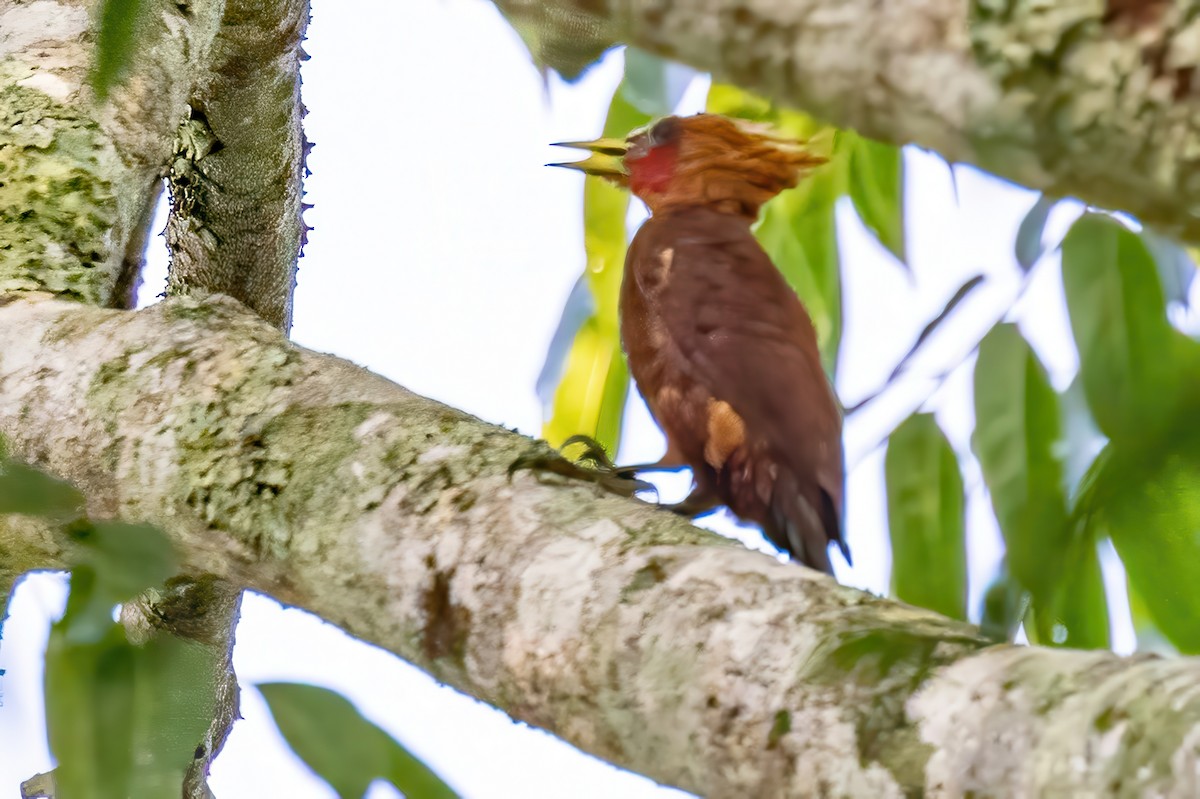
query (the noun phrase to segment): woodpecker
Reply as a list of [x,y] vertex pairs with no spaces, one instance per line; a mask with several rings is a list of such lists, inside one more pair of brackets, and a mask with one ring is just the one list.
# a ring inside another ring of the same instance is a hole
[[673,510],[694,517],[725,504],[740,520],[759,524],[766,538],[797,561],[826,573],[833,573],[827,546],[834,541],[848,562],[851,557],[842,532],[844,473],[841,408],[822,366],[813,323],[800,301],[750,230],[762,205],[825,161],[799,143],[775,135],[767,128],[713,114],[667,118],[622,139],[559,143],[590,152],[583,161],[555,164],[607,179],[630,190],[646,204],[651,215],[635,234],[627,253],[619,302],[621,340],[634,381],[667,441],[666,454],[656,463],[619,471],[692,469],[693,489]]

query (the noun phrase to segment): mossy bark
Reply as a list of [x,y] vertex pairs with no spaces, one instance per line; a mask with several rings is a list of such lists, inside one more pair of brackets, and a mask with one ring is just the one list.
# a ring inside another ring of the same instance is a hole
[[[14,302],[23,294],[41,292],[95,306],[131,307],[139,280],[147,228],[180,124],[186,119],[197,78],[207,63],[226,6],[221,0],[193,2],[147,0],[139,5],[136,43],[128,49],[126,67],[120,81],[102,101],[93,93],[88,77],[94,63],[100,3],[83,0],[0,0],[0,302]],[[201,744],[181,794],[186,798],[207,796],[206,771],[237,715],[236,684],[229,657],[240,589],[234,589],[221,601],[195,604],[188,625],[201,624],[216,631],[203,641],[212,657],[213,684],[179,687],[215,701],[197,707],[215,707],[211,729]],[[24,518],[0,518],[0,592],[5,604],[16,579],[30,568],[63,568],[65,544],[52,530]],[[38,414],[39,399],[31,396],[10,421],[17,424]],[[38,357],[37,348],[26,339],[0,357]],[[285,115],[300,118],[294,90],[290,96],[266,98],[282,103]],[[92,465],[97,475],[116,466],[110,451]],[[181,627],[163,624],[162,631],[195,639]],[[119,363],[104,364],[109,379],[119,380]],[[64,336],[86,332],[78,328],[59,332]],[[299,83],[294,63],[289,77]],[[299,230],[291,238],[298,249]],[[292,192],[299,194],[298,174]]]
[[[231,300],[174,299],[135,314],[83,308],[49,300],[14,302],[0,312],[0,429],[19,453],[78,483],[95,513],[158,523],[176,539],[191,568],[305,608],[467,692],[613,763],[707,796],[1194,795],[1200,749],[1200,662],[988,645],[973,627],[845,587],[806,569],[754,553],[639,502],[596,494],[594,488],[506,470],[535,443],[407,391],[344,361],[302,350]],[[27,553],[18,570],[53,564],[53,549],[19,544],[20,532],[0,527],[0,551]],[[12,344],[32,338],[43,345],[35,352]]]
[[207,54],[219,23],[221,2],[179,4],[162,0],[147,0],[138,24],[143,36],[131,58],[124,80],[103,103],[96,100],[87,81],[94,53],[94,3],[83,0],[0,0],[0,28],[6,36],[0,55],[0,292],[47,291],[86,303],[122,307],[130,305],[141,260],[137,251],[178,124],[184,117],[195,72]]
[[308,0],[228,0],[210,62],[191,95],[189,118],[180,129],[169,175],[172,204],[166,235],[171,256],[168,295],[219,292],[239,299],[285,333],[290,327],[297,263],[308,228],[302,219],[302,185],[308,146],[300,123],[306,110],[300,100],[300,61],[305,57],[301,45],[309,15]]

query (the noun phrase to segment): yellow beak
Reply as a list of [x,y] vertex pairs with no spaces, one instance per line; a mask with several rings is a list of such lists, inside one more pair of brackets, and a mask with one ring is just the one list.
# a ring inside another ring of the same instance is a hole
[[592,154],[580,161],[548,164],[546,165],[575,169],[590,175],[618,180],[625,178],[629,175],[622,160],[629,146],[623,139],[601,138],[593,141],[569,142],[559,142],[552,145],[588,150]]

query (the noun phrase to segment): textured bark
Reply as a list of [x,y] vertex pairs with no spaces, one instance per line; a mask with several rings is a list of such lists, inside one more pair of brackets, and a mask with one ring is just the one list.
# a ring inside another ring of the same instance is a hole
[[302,220],[302,183],[307,145],[301,126],[300,76],[301,44],[309,15],[308,0],[228,0],[209,68],[190,99],[190,119],[181,127],[170,175],[172,210],[166,233],[171,256],[168,294],[185,295],[194,291],[220,292],[239,299],[285,333],[290,327],[297,261],[307,229]]
[[[18,453],[79,483],[94,515],[152,521],[170,532],[191,567],[300,605],[418,665],[445,681],[616,764],[709,796],[1080,796],[1194,796],[1200,787],[1200,662],[987,645],[970,626],[850,589],[812,572],[741,548],[642,503],[599,495],[588,485],[545,484],[526,472],[509,481],[505,470],[532,442],[411,393],[346,362],[300,349],[229,300],[176,299],[134,314],[30,299],[0,309],[0,429]],[[0,518],[0,548],[15,571],[61,565],[60,542],[44,532]]]
[[[805,569],[777,563],[638,503],[597,495],[586,485],[545,485],[525,472],[509,482],[506,469],[532,442],[415,395],[340,360],[295,348],[284,339],[299,209],[299,112],[293,69],[304,15],[290,2],[271,25],[265,3],[150,1],[131,75],[102,107],[93,105],[84,83],[90,54],[88,3],[0,0],[0,293],[0,429],[17,454],[77,482],[93,514],[154,522],[172,534],[196,579],[143,598],[124,618],[136,635],[166,630],[207,642],[225,667],[239,588],[250,587],[306,608],[474,695],[620,765],[710,796],[1196,795],[1200,760],[1200,662],[986,646],[973,628],[837,585]],[[1050,190],[1079,193],[1191,232],[1192,178],[1191,5],[998,2],[964,5],[946,0],[761,2],[629,0],[609,15],[606,0],[558,2],[541,30],[587,37],[598,46],[626,36],[878,136],[917,141]],[[174,148],[175,214],[200,226],[175,229],[177,251],[197,254],[193,283],[176,260],[175,293],[213,287],[219,260],[242,258],[251,241],[265,251],[227,286],[273,324],[224,299],[179,298],[136,314],[50,300],[40,290],[98,305],[122,305],[157,170]],[[44,524],[0,516],[0,590],[29,569],[64,567],[68,543]],[[283,197],[257,222],[260,240],[234,221],[270,175],[283,175]],[[222,671],[222,706],[192,776],[200,777],[237,710],[230,674]],[[256,173],[249,160],[264,144],[235,112],[240,101],[277,137],[280,158]],[[257,75],[243,60],[262,57],[272,67]]]
[[901,144],[914,143],[1053,195],[1073,195],[1095,205],[1125,210],[1169,232],[1200,242],[1200,79],[1193,79],[1200,60],[1200,4],[1193,0],[1132,2],[1085,0],[749,0],[495,0],[544,63],[574,72],[612,43],[625,42],[680,61],[872,137]]
[[[103,103],[98,103],[87,80],[95,55],[97,3],[80,0],[0,0],[0,291],[9,302],[22,292],[43,291],[95,305],[131,307],[140,278],[146,237],[155,199],[197,80],[207,62],[219,24],[223,24],[220,66],[230,73],[227,41],[238,37],[236,14],[226,15],[221,0],[190,2],[146,0],[135,24],[139,34],[123,78]],[[125,607],[127,629],[144,637],[150,630],[134,628],[154,618],[154,630],[204,643],[212,663],[210,684],[178,687],[196,696],[195,708],[215,709],[212,727],[198,747],[182,791],[185,798],[210,796],[206,783],[209,764],[219,751],[237,715],[237,683],[230,657],[240,590],[204,579],[180,582]],[[6,611],[9,592],[31,557],[62,566],[60,544],[48,529],[30,520],[8,518],[5,525],[24,534],[0,549],[0,590]],[[278,103],[299,133],[298,72],[294,56],[289,65],[290,91],[265,96],[264,85],[251,81],[261,104]],[[299,245],[299,170],[285,183],[295,197],[290,251],[281,254],[289,263],[283,301],[290,308],[292,268]],[[39,791],[46,786],[35,777],[22,790]],[[271,145],[287,160],[288,150],[272,139]],[[267,227],[262,215],[249,220],[252,226]],[[235,90],[225,86],[225,96],[240,99]]]
[[220,20],[220,2],[179,3],[149,0],[138,23],[142,36],[123,83],[99,106],[86,82],[94,54],[93,3],[82,0],[0,0],[0,243],[0,292],[45,290],[90,303],[123,307],[130,305],[141,253],[129,256],[142,240],[157,182],[170,153],[175,132],[183,118],[196,71],[206,56]]

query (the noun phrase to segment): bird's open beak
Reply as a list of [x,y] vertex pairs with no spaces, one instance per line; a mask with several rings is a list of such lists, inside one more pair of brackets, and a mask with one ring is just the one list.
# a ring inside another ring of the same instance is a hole
[[554,163],[546,165],[575,169],[590,175],[618,180],[625,179],[629,175],[622,160],[629,146],[623,139],[602,138],[592,141],[570,142],[559,142],[552,145],[588,150],[591,154],[587,158],[574,162]]

